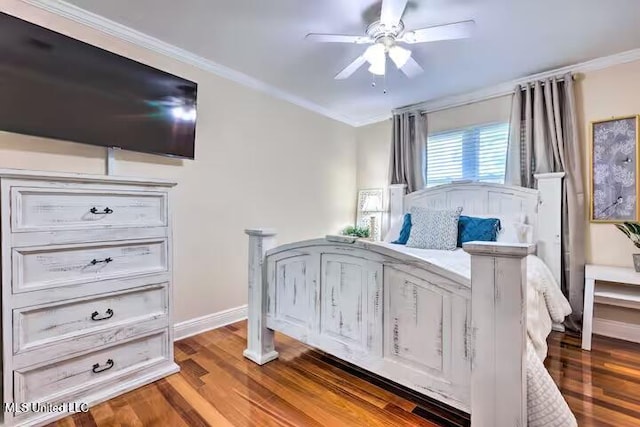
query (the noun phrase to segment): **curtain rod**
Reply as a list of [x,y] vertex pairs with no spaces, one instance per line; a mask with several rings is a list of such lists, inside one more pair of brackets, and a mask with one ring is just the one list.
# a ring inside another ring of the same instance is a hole
[[[511,89],[496,92],[486,96],[481,96],[477,98],[448,105],[431,109],[420,109],[419,104],[415,104],[419,113],[423,115],[460,107],[501,97],[510,95],[515,92],[515,86],[535,83],[536,80],[540,81],[554,78],[558,81],[564,81],[564,77],[567,73],[561,74],[563,75],[550,76],[538,79],[514,81]],[[392,114],[403,112],[411,111],[411,105],[393,110]],[[571,73],[572,80],[577,81],[581,80],[584,74],[580,73]]]

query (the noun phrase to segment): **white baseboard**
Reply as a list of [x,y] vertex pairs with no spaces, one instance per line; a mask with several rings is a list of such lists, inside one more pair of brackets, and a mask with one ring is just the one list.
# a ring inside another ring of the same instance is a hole
[[174,324],[174,341],[189,337],[201,333],[243,320],[247,318],[247,305],[240,306],[192,319]]
[[606,319],[594,318],[593,321],[593,333],[596,334],[638,343],[640,343],[640,325]]

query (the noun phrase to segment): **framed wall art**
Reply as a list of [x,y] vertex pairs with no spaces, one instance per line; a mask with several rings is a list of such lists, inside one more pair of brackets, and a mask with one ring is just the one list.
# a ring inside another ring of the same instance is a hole
[[591,122],[590,167],[590,218],[592,222],[606,222],[613,223],[629,221],[636,221],[640,219],[637,197],[639,192],[639,140],[640,116],[619,117]]

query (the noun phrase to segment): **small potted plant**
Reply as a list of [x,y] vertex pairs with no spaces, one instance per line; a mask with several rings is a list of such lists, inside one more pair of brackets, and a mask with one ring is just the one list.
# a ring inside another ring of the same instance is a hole
[[[625,234],[632,242],[636,247],[640,249],[640,224],[628,222],[625,222],[621,224],[615,224],[617,228]],[[632,253],[634,266],[636,272],[640,272],[640,253]]]
[[342,230],[342,234],[348,236],[350,236],[360,238],[369,238],[370,234],[370,230],[368,227],[354,226],[349,226]]

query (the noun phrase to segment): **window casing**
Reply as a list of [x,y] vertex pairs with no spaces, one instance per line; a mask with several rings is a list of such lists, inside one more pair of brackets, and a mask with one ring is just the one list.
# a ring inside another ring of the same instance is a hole
[[428,136],[427,147],[427,160],[426,183],[427,187],[449,183],[453,181],[466,180],[499,183],[504,183],[505,170],[509,131],[509,123],[494,123],[455,130],[435,133]]

